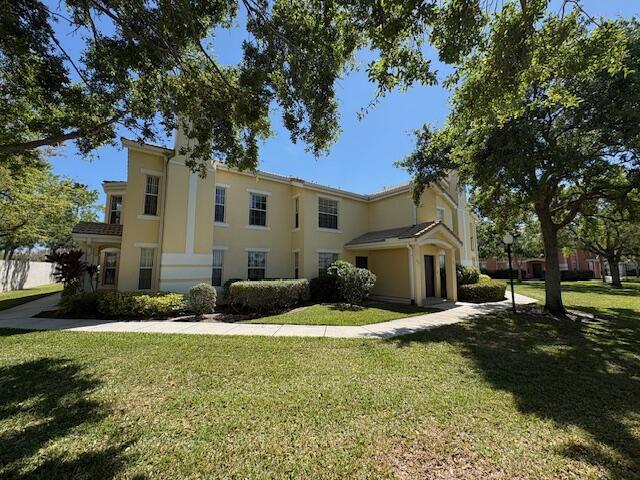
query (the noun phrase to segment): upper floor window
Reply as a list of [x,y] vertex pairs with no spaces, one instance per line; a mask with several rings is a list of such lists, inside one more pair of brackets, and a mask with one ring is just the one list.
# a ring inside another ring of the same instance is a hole
[[338,260],[339,254],[332,252],[318,252],[318,271],[319,275],[326,273],[328,267],[333,263]]
[[122,196],[118,195],[113,195],[110,197],[109,214],[109,224],[121,224]]
[[216,186],[215,195],[215,211],[214,220],[215,222],[224,223],[225,219],[226,190],[226,187]]
[[219,249],[213,249],[212,276],[212,286],[222,286],[222,278],[224,258],[224,251]]
[[318,202],[318,210],[319,214],[318,223],[319,228],[338,229],[338,201],[319,197]]
[[249,219],[249,225],[258,226],[266,226],[267,208],[267,196],[264,194],[250,192]]
[[436,209],[436,213],[437,219],[444,222],[445,218],[445,209],[441,207],[437,207]]
[[146,177],[145,192],[144,215],[157,215],[159,189],[160,177],[156,176],[148,175]]
[[294,227],[295,229],[299,228],[299,197],[295,197],[297,198],[294,198]]
[[266,275],[266,252],[256,251],[248,251],[248,280],[263,280]]
[[151,289],[152,281],[153,262],[154,252],[154,248],[141,248],[140,254],[139,279],[138,290],[146,290]]

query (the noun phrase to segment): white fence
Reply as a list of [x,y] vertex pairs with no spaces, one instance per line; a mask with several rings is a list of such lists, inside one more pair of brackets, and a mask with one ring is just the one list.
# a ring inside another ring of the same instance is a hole
[[33,262],[22,260],[0,260],[0,292],[18,290],[35,287],[55,282],[52,276],[53,264],[46,262]]

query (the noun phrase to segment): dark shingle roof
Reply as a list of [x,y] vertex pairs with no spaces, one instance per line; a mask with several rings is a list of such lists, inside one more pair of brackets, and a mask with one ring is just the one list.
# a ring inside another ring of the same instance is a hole
[[345,245],[351,245],[371,243],[382,242],[388,239],[402,239],[415,237],[424,233],[440,223],[440,221],[435,221],[433,222],[424,222],[416,225],[408,226],[376,231],[366,233],[350,241]]
[[94,222],[80,222],[73,228],[72,233],[78,234],[97,235],[118,236],[122,236],[123,225]]

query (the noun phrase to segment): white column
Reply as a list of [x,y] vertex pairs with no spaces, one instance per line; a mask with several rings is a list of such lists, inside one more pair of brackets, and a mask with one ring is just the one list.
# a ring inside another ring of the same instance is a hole
[[446,276],[447,286],[447,299],[453,301],[457,301],[457,287],[456,270],[455,249],[447,249],[445,252]]

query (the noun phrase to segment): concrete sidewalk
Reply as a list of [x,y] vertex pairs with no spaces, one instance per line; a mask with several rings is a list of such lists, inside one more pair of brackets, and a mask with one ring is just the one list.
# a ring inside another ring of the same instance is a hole
[[[59,298],[59,294],[46,297],[0,312],[0,328],[35,330],[58,330],[82,332],[124,332],[147,333],[179,333],[184,334],[282,336],[385,339],[417,332],[444,325],[454,324],[478,315],[486,314],[510,308],[511,304],[510,299],[495,303],[479,304],[459,303],[453,304],[442,304],[443,311],[361,326],[333,326],[221,323],[208,323],[169,321],[117,321],[109,320],[33,318],[38,312],[55,309]],[[537,301],[528,297],[516,294],[516,302],[520,305],[532,304]]]

